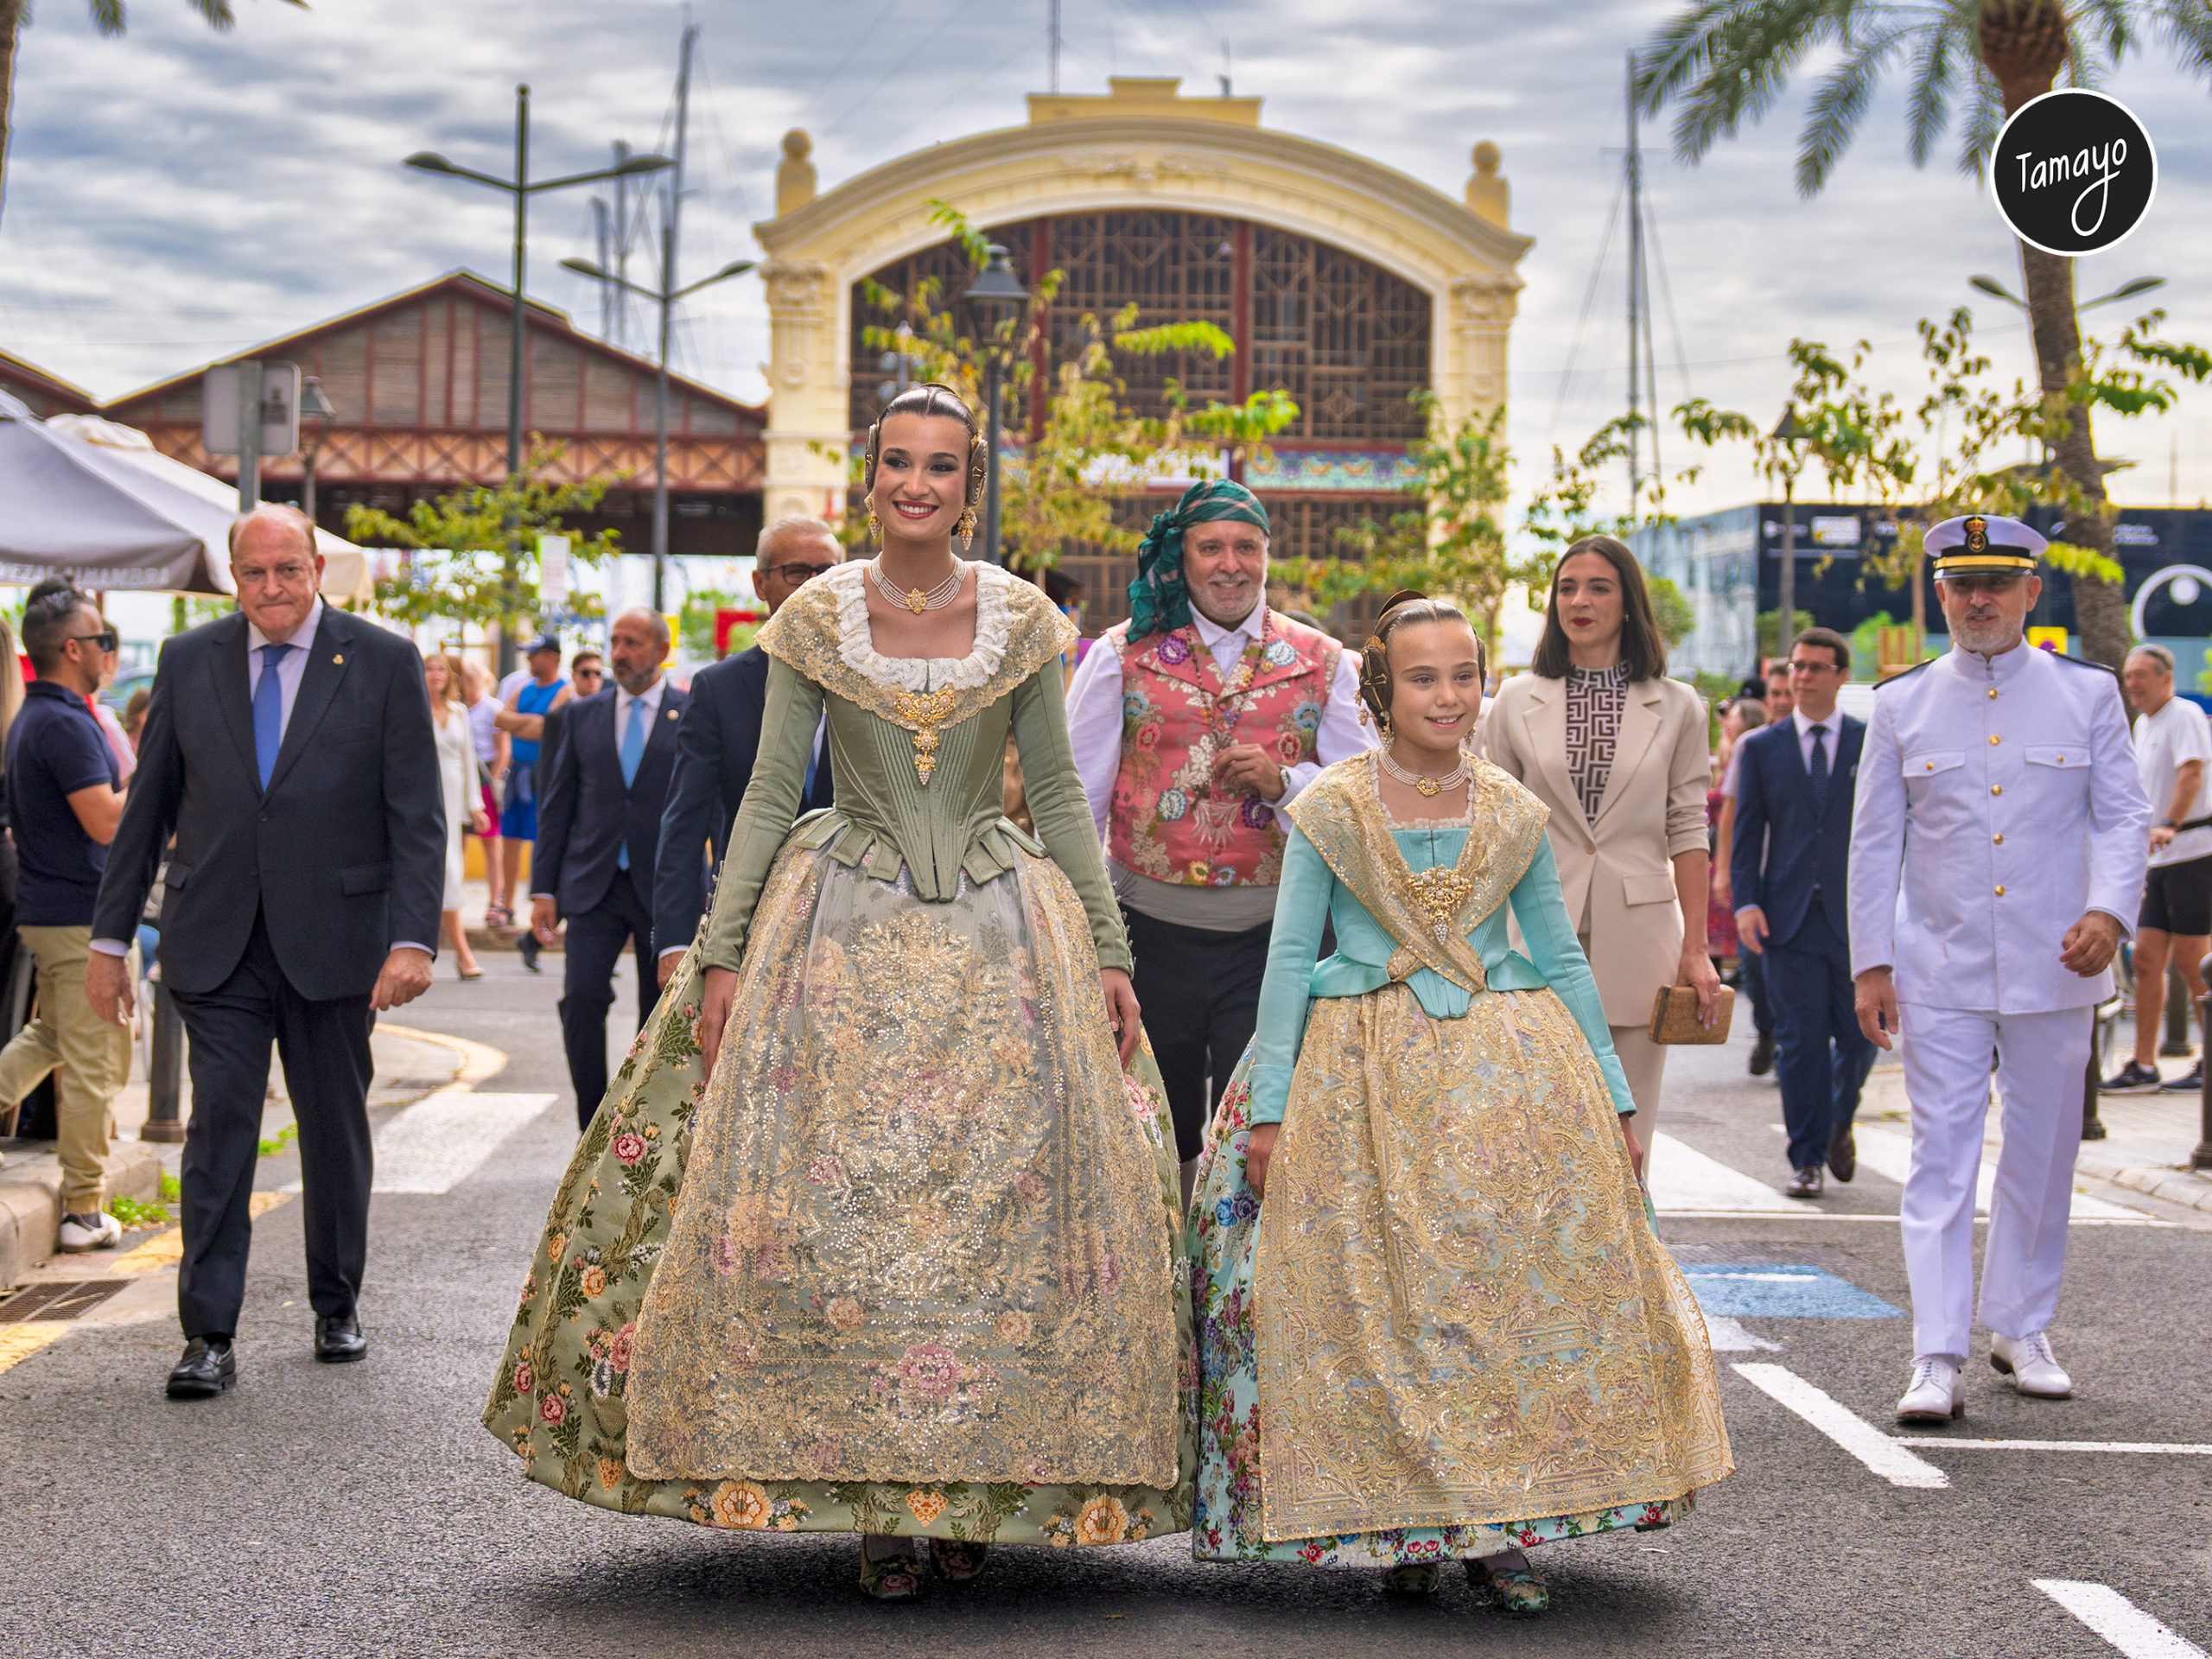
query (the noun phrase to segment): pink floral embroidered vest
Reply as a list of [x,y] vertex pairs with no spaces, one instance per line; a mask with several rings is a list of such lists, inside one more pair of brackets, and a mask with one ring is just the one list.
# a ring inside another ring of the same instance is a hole
[[1266,612],[1260,640],[1249,645],[1225,685],[1213,658],[1192,626],[1129,644],[1125,621],[1103,636],[1122,661],[1124,720],[1121,763],[1114,787],[1109,829],[1111,855],[1123,868],[1166,882],[1221,887],[1279,884],[1286,837],[1271,804],[1231,786],[1217,793],[1212,768],[1217,753],[1238,744],[1259,744],[1285,767],[1314,760],[1316,740],[1342,648],[1338,643],[1270,609]]

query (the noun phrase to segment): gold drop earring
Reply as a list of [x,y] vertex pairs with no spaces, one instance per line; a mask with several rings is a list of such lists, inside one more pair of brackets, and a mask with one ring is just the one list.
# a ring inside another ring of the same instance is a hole
[[971,503],[966,509],[957,525],[963,552],[970,550],[976,526],[976,510]]
[[872,504],[868,506],[867,520],[868,533],[871,539],[880,546],[881,543],[881,526]]

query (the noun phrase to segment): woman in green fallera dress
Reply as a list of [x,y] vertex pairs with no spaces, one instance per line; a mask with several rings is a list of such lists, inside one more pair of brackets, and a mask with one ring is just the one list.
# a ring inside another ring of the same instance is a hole
[[[1172,1129],[1128,980],[1128,952],[1066,735],[1059,659],[1074,631],[1033,584],[953,556],[954,532],[971,533],[984,454],[967,405],[946,387],[917,387],[893,400],[870,440],[868,504],[883,551],[810,582],[760,632],[771,662],[761,747],[706,921],[587,1132],[556,1199],[484,1419],[537,1479],[606,1508],[741,1529],[861,1532],[863,1587],[887,1599],[979,1571],[989,1541],[1084,1546],[1129,1542],[1186,1528],[1195,1451],[1183,1404],[1192,1338]],[[817,728],[825,720],[836,796],[831,809],[796,817]],[[1001,816],[1001,767],[1009,732],[1020,750],[1036,838]]]
[[[1466,620],[1450,605],[1402,593],[1386,604],[1362,660],[1362,696],[1386,733],[1386,746],[1327,768],[1296,799],[1255,1033],[1211,1124],[1190,1220],[1200,1337],[1199,1469],[1192,1536],[1196,1558],[1381,1567],[1389,1590],[1422,1594],[1452,1558],[1511,1612],[1541,1612],[1549,1595],[1522,1552],[1554,1539],[1670,1523],[1732,1465],[1707,1336],[1693,1299],[1649,1224],[1637,1179],[1632,1101],[1560,891],[1541,802],[1498,768],[1464,750],[1481,704],[1484,655]],[[1316,965],[1325,920],[1334,925],[1338,951]],[[1520,925],[1527,953],[1509,948],[1508,909]]]

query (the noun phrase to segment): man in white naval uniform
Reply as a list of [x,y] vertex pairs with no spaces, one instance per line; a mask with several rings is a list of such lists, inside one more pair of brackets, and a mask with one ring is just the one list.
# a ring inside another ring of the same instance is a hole
[[2041,590],[2034,569],[2044,539],[2011,518],[1967,517],[1939,523],[1925,537],[1953,645],[1948,654],[1880,687],[1863,745],[1849,865],[1851,949],[1859,1016],[1867,1038],[1886,1050],[1901,1033],[1913,1140],[1901,1223],[1914,1309],[1915,1370],[1896,1414],[1901,1424],[1944,1424],[1964,1412],[1961,1378],[1973,1317],[1973,1224],[1993,1049],[2003,1112],[2003,1141],[1992,1198],[1979,1315],[1992,1334],[1991,1363],[2024,1394],[2063,1399],[2072,1390],[2045,1334],[2058,1300],[2095,1004],[2113,993],[2110,963],[2141,902],[2150,810],[2135,769],[2118,682],[2111,670],[2025,645],[2024,624]]

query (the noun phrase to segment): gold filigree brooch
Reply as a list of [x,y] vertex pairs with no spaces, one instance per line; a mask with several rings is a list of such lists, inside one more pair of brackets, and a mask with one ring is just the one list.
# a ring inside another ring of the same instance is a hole
[[926,786],[935,769],[940,741],[939,728],[952,715],[957,696],[957,687],[931,693],[919,693],[900,690],[893,693],[899,723],[910,730],[918,783]]

